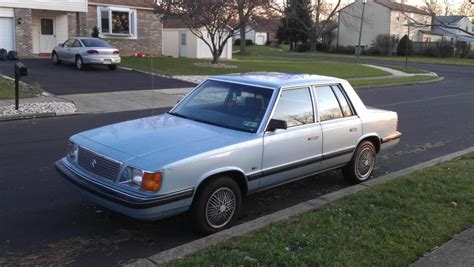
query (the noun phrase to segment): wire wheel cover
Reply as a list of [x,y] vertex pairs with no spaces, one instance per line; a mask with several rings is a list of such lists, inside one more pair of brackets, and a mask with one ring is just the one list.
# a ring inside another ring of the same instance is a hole
[[359,153],[357,156],[356,167],[356,175],[362,179],[366,179],[371,173],[374,167],[375,159],[374,152],[372,148],[368,146],[365,146]]
[[205,215],[206,221],[210,227],[215,228],[220,228],[224,226],[229,223],[233,216],[235,212],[236,208],[236,198],[234,193],[231,189],[226,187],[222,187],[215,191],[209,198],[206,204]]

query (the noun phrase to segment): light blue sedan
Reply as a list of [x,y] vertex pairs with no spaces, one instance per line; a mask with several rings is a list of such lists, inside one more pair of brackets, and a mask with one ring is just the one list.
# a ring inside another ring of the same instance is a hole
[[347,81],[324,76],[277,73],[248,73],[213,77],[200,84],[167,114],[118,123],[80,133],[71,137],[67,156],[57,162],[56,167],[70,183],[89,199],[105,207],[135,218],[146,220],[154,220],[189,211],[196,229],[207,234],[229,227],[238,217],[243,196],[332,169],[341,168],[345,177],[352,182],[359,183],[369,179],[374,169],[376,153],[399,142],[401,133],[397,131],[398,119],[396,112],[367,108]]

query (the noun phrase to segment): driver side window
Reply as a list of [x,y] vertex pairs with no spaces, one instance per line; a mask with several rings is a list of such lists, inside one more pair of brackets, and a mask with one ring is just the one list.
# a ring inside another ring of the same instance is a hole
[[63,47],[71,47],[74,41],[74,39],[68,39],[67,41],[63,43]]
[[82,46],[79,40],[76,39],[73,44],[72,47],[82,47]]

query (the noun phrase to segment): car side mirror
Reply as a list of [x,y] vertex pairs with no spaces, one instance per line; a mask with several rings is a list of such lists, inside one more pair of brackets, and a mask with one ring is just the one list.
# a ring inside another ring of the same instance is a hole
[[270,131],[272,132],[278,129],[287,129],[287,122],[283,120],[275,119],[271,119],[267,127],[266,131]]

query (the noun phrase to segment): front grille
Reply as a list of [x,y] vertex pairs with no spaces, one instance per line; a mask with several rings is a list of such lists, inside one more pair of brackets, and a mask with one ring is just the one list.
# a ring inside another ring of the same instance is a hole
[[107,179],[114,180],[117,178],[120,169],[121,163],[112,160],[91,151],[82,147],[79,147],[78,154],[78,165],[88,171],[96,175]]

